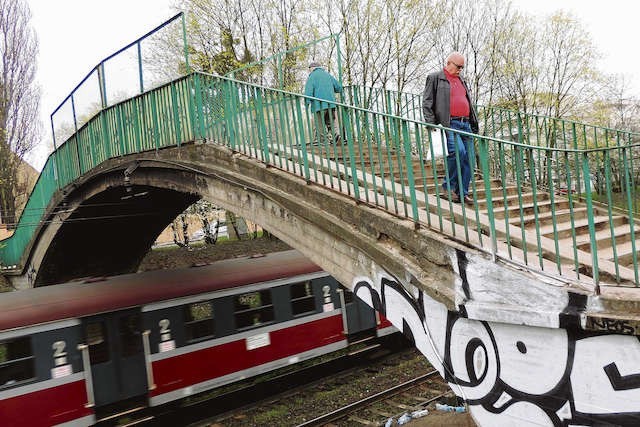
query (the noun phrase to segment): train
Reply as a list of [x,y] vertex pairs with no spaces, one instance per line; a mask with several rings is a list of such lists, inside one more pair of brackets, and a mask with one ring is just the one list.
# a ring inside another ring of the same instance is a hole
[[330,275],[294,249],[258,256],[229,259],[183,269],[154,271],[109,277],[93,278],[2,294],[0,301],[0,425],[24,426],[87,426],[127,414],[160,407],[248,378],[343,349],[363,340],[380,340],[398,332],[390,322],[357,298]]

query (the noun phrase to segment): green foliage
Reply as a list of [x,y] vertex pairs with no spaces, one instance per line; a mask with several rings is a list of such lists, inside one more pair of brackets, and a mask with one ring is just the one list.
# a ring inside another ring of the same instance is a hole
[[264,426],[273,425],[284,418],[284,416],[288,414],[289,409],[285,404],[279,404],[272,407],[272,408],[265,412],[257,415],[253,420],[255,423],[255,425],[262,425]]

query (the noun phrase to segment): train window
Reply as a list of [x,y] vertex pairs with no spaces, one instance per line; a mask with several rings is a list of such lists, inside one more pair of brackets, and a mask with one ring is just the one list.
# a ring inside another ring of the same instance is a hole
[[255,327],[274,320],[274,313],[270,290],[262,290],[243,294],[235,296],[235,316],[237,328]]
[[211,301],[194,303],[184,307],[185,330],[187,339],[187,341],[192,341],[214,336],[214,330],[215,326],[213,308]]
[[91,364],[102,363],[110,360],[107,335],[104,322],[93,322],[87,324],[85,329]]
[[140,331],[140,318],[139,314],[133,314],[119,319],[118,326],[122,351],[122,356],[129,356],[137,354],[142,351],[142,339]]
[[31,379],[35,377],[34,358],[31,347],[31,341],[29,337],[24,337],[0,343],[0,388],[4,387],[8,387],[14,384]]
[[311,285],[311,281],[292,284],[290,287],[292,310],[294,316],[315,311],[315,299],[313,294],[313,290]]

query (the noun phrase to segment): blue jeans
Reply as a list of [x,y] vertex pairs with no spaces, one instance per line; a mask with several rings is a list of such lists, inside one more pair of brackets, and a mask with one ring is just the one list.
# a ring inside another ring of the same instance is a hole
[[[447,145],[447,174],[443,183],[443,188],[446,190],[450,189],[463,197],[469,194],[469,185],[472,174],[472,164],[475,158],[473,139],[469,136],[450,131],[446,131]],[[452,120],[450,126],[451,129],[459,130],[471,133],[470,123]],[[461,179],[459,178],[457,161],[459,161]],[[456,159],[456,150],[457,150],[458,159]]]

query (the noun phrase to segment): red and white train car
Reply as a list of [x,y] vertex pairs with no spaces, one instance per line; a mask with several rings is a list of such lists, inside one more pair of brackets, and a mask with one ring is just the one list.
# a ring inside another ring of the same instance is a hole
[[95,281],[75,282],[3,294],[0,300],[0,425],[60,425],[71,426],[90,425],[114,414],[162,405],[230,383],[347,347],[355,338],[383,336],[398,331],[331,277],[296,251],[285,251],[258,257],[219,261],[208,266],[125,275]]

